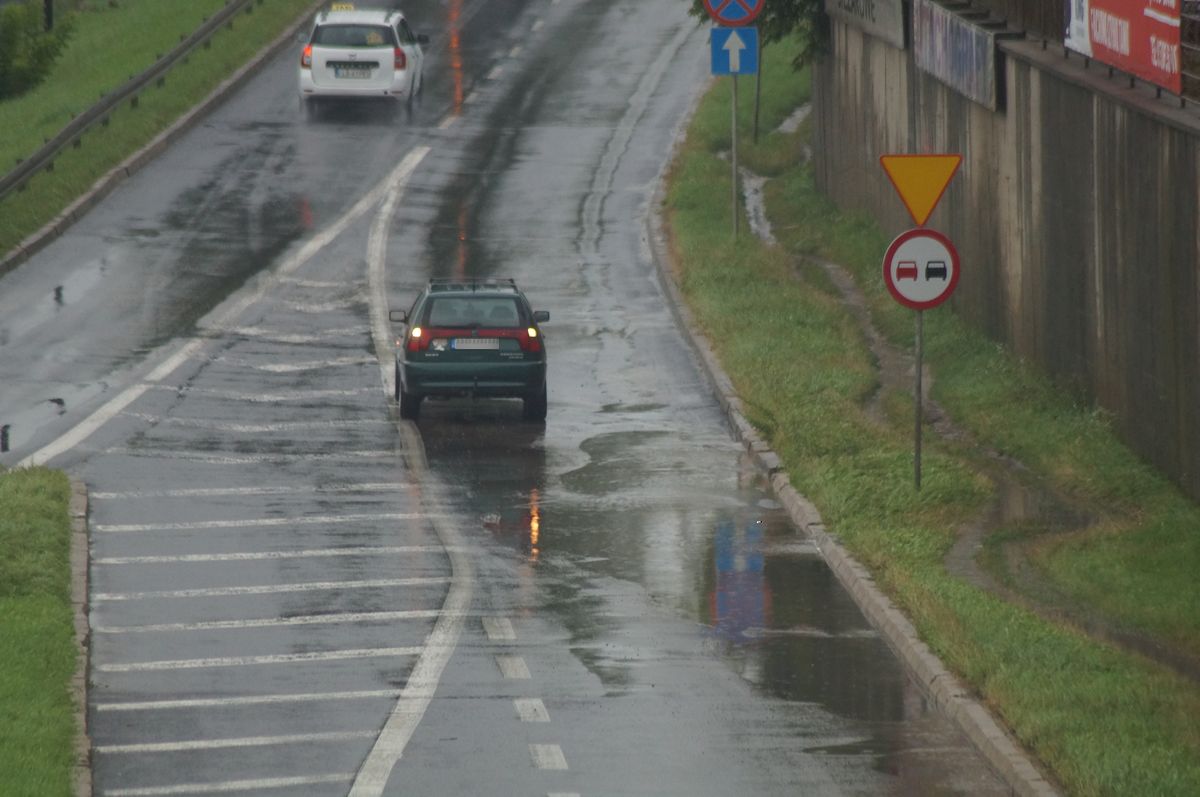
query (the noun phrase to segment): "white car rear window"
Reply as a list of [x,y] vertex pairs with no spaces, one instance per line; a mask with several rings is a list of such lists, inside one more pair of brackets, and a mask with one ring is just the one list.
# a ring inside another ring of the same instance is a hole
[[351,24],[328,24],[318,26],[313,33],[311,43],[317,45],[356,48],[385,47],[397,47],[394,30],[385,25]]

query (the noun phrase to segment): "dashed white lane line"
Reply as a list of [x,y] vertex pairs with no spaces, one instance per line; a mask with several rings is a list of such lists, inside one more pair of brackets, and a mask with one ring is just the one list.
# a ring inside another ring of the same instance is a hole
[[498,65],[493,68],[487,75],[486,79],[490,80],[494,80],[498,78],[502,75],[504,71],[504,67]]
[[391,547],[371,546],[358,547],[288,551],[271,551],[215,554],[200,554],[121,557],[104,557],[91,560],[94,565],[116,566],[121,565],[202,563],[260,561],[361,556],[381,556],[420,553],[438,553],[444,550],[441,546],[401,546]]
[[123,712],[210,708],[223,708],[311,702],[341,702],[355,700],[393,699],[401,695],[399,689],[312,693],[303,693],[215,698],[206,698],[105,703],[98,703],[93,706],[98,712]]
[[535,33],[539,31],[544,25],[544,20],[539,19],[534,22],[530,31]]
[[531,678],[531,674],[526,663],[522,657],[518,656],[504,655],[494,657],[502,674],[505,679],[519,680],[527,680]]
[[464,101],[464,104],[473,104],[477,102],[479,97],[479,93],[477,90],[471,92]]
[[393,483],[367,483],[315,486],[310,485],[298,486],[276,486],[209,488],[183,488],[167,490],[111,492],[99,491],[89,494],[89,500],[118,500],[205,497],[261,496],[278,495],[304,495],[324,493],[365,492],[395,492],[404,485]]
[[509,53],[509,57],[514,59],[519,57],[523,51],[523,47],[520,45],[516,45],[511,49]]
[[482,623],[489,640],[506,642],[511,641],[515,641],[516,637],[515,631],[509,618],[495,617],[483,617]]
[[278,374],[288,374],[346,366],[374,364],[377,358],[369,356],[350,356],[311,361],[282,363],[278,362],[257,362],[241,358],[218,356],[211,361],[236,367]]
[[117,664],[116,663],[94,665],[99,672],[117,673],[163,671],[236,667],[262,665],[275,665],[348,660],[371,658],[389,658],[419,656],[423,647],[393,647],[389,648],[355,649],[286,654],[234,657],[216,657],[200,659],[165,660]]
[[292,789],[303,786],[347,782],[353,779],[353,773],[339,774],[230,781],[211,783],[180,784],[171,786],[115,789],[103,791],[103,797],[171,797],[175,795],[207,794],[237,792],[254,792],[262,790]]
[[180,752],[227,749],[350,741],[356,741],[363,738],[374,738],[376,731],[347,731],[303,734],[185,741],[111,745],[98,745],[93,748],[94,752],[102,754],[134,754]]
[[204,327],[203,332],[213,337],[221,336],[247,338],[287,345],[306,345],[329,344],[341,341],[352,335],[361,335],[364,330],[328,330],[319,334],[289,332],[258,327],[236,326],[226,326],[222,327]]
[[438,129],[445,130],[454,125],[460,116],[452,114],[443,119],[441,123],[438,125]]
[[106,454],[134,457],[148,457],[158,459],[172,459],[206,464],[225,465],[238,465],[291,462],[334,461],[346,461],[395,459],[397,453],[393,450],[355,450],[324,453],[312,453],[294,454],[280,453],[243,455],[233,454],[213,454],[204,452],[159,450],[140,448],[115,447],[104,450]]
[[416,586],[448,583],[451,579],[444,577],[417,577],[409,578],[322,582],[307,582],[273,585],[265,585],[119,593],[98,593],[92,596],[92,602],[121,601],[174,598],[201,598],[294,593],[320,591],[341,591],[355,589],[371,589],[407,586]]
[[92,527],[93,531],[104,533],[133,533],[153,531],[177,531],[228,528],[251,528],[317,525],[331,525],[355,523],[419,520],[430,516],[418,513],[379,513],[373,514],[362,513],[356,514],[286,518],[264,518],[166,523],[136,524],[97,524]]
[[246,403],[308,402],[328,399],[347,398],[367,394],[377,395],[375,388],[323,389],[298,390],[279,392],[252,393],[186,386],[155,384],[149,387],[154,390],[187,395],[203,395],[214,399]]
[[224,620],[130,626],[99,626],[92,629],[94,633],[115,635],[121,634],[182,632],[217,630],[243,630],[263,628],[330,624],[379,622],[435,618],[440,616],[440,610],[398,610],[388,611],[307,615],[271,618],[259,618],[244,620]]
[[388,419],[327,419],[306,421],[259,424],[252,424],[218,421],[201,418],[173,417],[137,412],[124,412],[121,417],[134,418],[155,425],[163,425],[242,434],[263,434],[323,429],[329,430],[392,426]]
[[521,721],[527,723],[546,723],[550,722],[548,712],[542,700],[535,698],[520,698],[514,700],[514,705]]
[[556,744],[530,744],[529,749],[535,767],[540,770],[568,770],[568,766],[561,747]]

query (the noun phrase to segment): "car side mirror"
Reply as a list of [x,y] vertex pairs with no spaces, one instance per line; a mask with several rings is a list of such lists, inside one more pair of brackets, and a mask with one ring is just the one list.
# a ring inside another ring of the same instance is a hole
[[417,34],[416,37],[418,43],[423,45],[427,45],[430,41],[430,37],[425,34]]
[[407,321],[407,312],[403,310],[389,310],[389,320],[394,323],[403,323]]
[[534,323],[542,323],[550,321],[550,313],[547,311],[534,311],[533,316]]

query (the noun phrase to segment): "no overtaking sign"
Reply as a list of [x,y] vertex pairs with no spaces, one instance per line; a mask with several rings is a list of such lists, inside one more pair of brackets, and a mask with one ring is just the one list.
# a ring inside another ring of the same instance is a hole
[[717,24],[730,27],[736,27],[750,24],[763,10],[766,0],[704,0],[704,6],[709,14]]

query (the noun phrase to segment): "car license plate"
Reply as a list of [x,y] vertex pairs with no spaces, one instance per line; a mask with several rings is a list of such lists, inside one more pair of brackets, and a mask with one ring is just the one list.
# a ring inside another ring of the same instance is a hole
[[370,77],[370,69],[364,68],[359,69],[343,68],[336,68],[334,71],[336,78],[367,79]]
[[453,348],[457,350],[499,350],[499,340],[496,338],[456,338],[453,343]]

